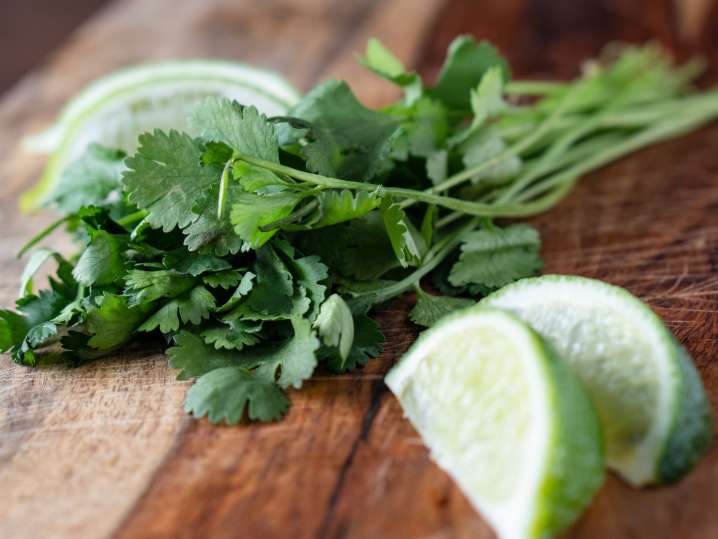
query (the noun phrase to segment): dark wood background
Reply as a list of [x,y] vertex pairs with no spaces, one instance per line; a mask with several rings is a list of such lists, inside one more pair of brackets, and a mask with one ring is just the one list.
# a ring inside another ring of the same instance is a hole
[[[285,422],[220,429],[182,415],[181,404],[187,385],[176,381],[159,349],[132,349],[79,369],[27,370],[2,357],[0,374],[0,537],[15,538],[325,538],[488,538],[494,535],[446,475],[432,464],[423,445],[383,383],[383,374],[417,336],[405,317],[413,298],[407,297],[378,314],[387,337],[386,352],[364,370],[342,376],[317,377],[291,396],[294,404]],[[576,75],[581,60],[597,53],[606,41],[658,39],[684,58],[699,52],[710,61],[704,84],[718,80],[718,7],[707,0],[662,1],[584,0],[362,0],[240,1],[116,0],[82,26],[39,68],[13,86],[0,102],[0,307],[13,304],[22,265],[13,254],[51,215],[20,216],[15,199],[40,172],[44,159],[20,152],[19,137],[48,125],[66,99],[91,79],[121,65],[153,58],[207,56],[233,58],[280,70],[304,91],[328,76],[347,78],[367,104],[380,105],[396,94],[356,66],[353,57],[371,35],[379,37],[407,63],[428,77],[435,75],[449,41],[460,31],[493,40],[508,56],[518,76],[565,77]],[[534,220],[544,236],[547,271],[599,277],[628,288],[651,304],[692,352],[716,410],[718,324],[718,125],[644,151],[589,176],[555,211]],[[718,537],[718,449],[713,449],[690,476],[676,486],[638,491],[611,476],[586,515],[565,536],[574,539],[710,539]],[[52,243],[68,246],[59,235]]]

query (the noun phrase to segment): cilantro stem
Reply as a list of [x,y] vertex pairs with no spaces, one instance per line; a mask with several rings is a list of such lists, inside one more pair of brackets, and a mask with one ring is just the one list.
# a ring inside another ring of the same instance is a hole
[[150,213],[146,210],[139,210],[135,212],[127,215],[121,218],[116,221],[119,225],[123,227],[141,220],[145,218]]
[[[580,85],[576,85],[569,90],[560,103],[544,120],[538,127],[525,137],[494,157],[483,162],[478,165],[463,170],[453,175],[442,182],[424,191],[428,194],[433,194],[448,190],[459,185],[467,180],[484,171],[499,164],[508,159],[519,154],[541,139],[561,118],[575,101]],[[400,207],[405,208],[422,199],[414,196],[414,200],[405,200]]]
[[230,171],[233,163],[233,159],[229,159],[225,165],[220,178],[219,195],[218,194],[217,216],[218,220],[222,219],[224,214],[227,200],[227,192],[230,175]]
[[[518,217],[527,215],[527,209],[522,205],[507,205],[501,206],[474,202],[412,189],[389,187],[380,187],[385,194],[401,198],[433,204],[472,215],[484,217],[494,217],[498,216],[511,217]],[[303,171],[277,163],[239,154],[237,158],[251,164],[310,183],[326,188],[345,189],[368,191],[374,191],[378,188],[376,184],[367,183],[338,179]]]
[[22,247],[17,256],[18,259],[22,257],[27,252],[55,230],[70,219],[73,215],[66,215],[49,225],[41,231]]
[[718,116],[718,101],[711,117],[705,111],[691,115],[680,117],[671,121],[649,127],[628,138],[624,143],[610,147],[590,157],[521,193],[516,199],[518,201],[530,199],[548,188],[552,188],[557,185],[570,187],[578,177],[632,152],[661,141],[683,134],[709,122],[714,116]]

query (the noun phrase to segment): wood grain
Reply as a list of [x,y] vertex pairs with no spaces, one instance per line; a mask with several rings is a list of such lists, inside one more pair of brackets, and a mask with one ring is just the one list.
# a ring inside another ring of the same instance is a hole
[[[414,339],[417,331],[405,319],[413,298],[406,297],[378,315],[387,336],[386,352],[362,371],[339,377],[320,375],[292,395],[293,406],[286,420],[274,425],[217,428],[182,415],[181,404],[187,385],[177,382],[158,349],[136,348],[80,369],[26,370],[4,359],[0,367],[0,538],[115,538],[348,537],[491,538],[493,534],[445,474],[436,467],[382,382],[383,374]],[[718,51],[716,4],[706,12],[704,30],[685,40],[672,2],[601,0],[450,0],[358,0],[350,2],[319,0],[254,2],[218,1],[123,0],[116,2],[82,28],[44,68],[23,81],[0,104],[0,306],[12,304],[21,268],[12,253],[51,217],[22,218],[15,210],[15,198],[39,172],[43,160],[22,154],[16,146],[20,136],[48,123],[64,101],[85,82],[117,66],[150,58],[220,56],[252,62],[285,72],[302,90],[328,75],[349,79],[366,102],[379,106],[394,95],[393,90],[355,67],[352,55],[374,34],[429,78],[437,71],[448,43],[459,31],[494,40],[507,53],[519,76],[573,76],[581,59],[596,53],[605,41],[659,39],[684,56],[703,51],[712,66],[705,81],[716,80]],[[533,221],[542,230],[547,271],[599,277],[627,287],[650,303],[692,351],[716,409],[718,323],[718,125],[644,151],[588,177],[558,209]],[[674,487],[637,491],[610,477],[590,511],[565,537],[578,538],[710,539],[718,536],[718,517],[712,506],[718,495],[718,452],[715,448],[690,476]],[[69,247],[58,236],[53,244]]]

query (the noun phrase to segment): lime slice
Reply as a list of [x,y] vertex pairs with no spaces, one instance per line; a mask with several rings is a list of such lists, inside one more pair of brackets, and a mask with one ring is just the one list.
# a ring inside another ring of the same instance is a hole
[[479,305],[509,310],[531,325],[546,339],[571,366],[591,395],[599,415],[606,442],[607,463],[633,485],[672,482],[687,473],[709,446],[712,435],[710,409],[698,374],[689,356],[650,308],[622,288],[587,278],[563,276],[544,276],[516,282],[482,300]]
[[422,437],[437,463],[453,477],[469,498],[504,539],[547,538],[570,525],[587,505],[602,482],[604,471],[598,422],[590,401],[569,369],[560,362],[537,334],[513,315],[498,310],[469,308],[447,317],[423,334],[386,377],[386,383],[398,398],[405,412]]
[[81,154],[91,142],[132,152],[136,147],[138,135],[153,128],[188,130],[187,119],[194,105],[205,96],[216,95],[228,97],[246,105],[253,105],[267,115],[281,115],[300,98],[293,86],[279,75],[242,64],[208,60],[179,60],[147,64],[121,69],[91,83],[66,105],[56,123],[47,131],[25,139],[23,146],[30,151],[53,152],[40,182],[21,197],[21,208],[26,209],[38,208],[52,191],[64,169]]

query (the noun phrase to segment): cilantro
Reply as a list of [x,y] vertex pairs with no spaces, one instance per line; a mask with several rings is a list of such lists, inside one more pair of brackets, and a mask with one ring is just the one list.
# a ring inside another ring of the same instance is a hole
[[90,308],[87,313],[87,330],[92,337],[86,343],[92,348],[103,351],[109,351],[125,343],[137,329],[147,315],[148,305],[130,306],[125,297],[106,293],[97,299],[97,306]]
[[204,140],[224,143],[237,153],[273,162],[279,162],[278,155],[278,144],[276,132],[273,124],[269,123],[264,115],[260,114],[255,107],[244,107],[235,101],[231,101],[225,98],[208,98],[195,108],[190,120],[194,128],[199,132]]
[[206,415],[212,423],[224,422],[229,425],[237,424],[245,413],[250,420],[271,421],[280,419],[288,410],[289,401],[276,384],[260,377],[246,369],[235,367],[225,367],[211,371],[200,377],[188,392],[184,407],[185,411],[199,418]]
[[210,313],[216,306],[216,299],[204,286],[200,285],[193,288],[188,292],[169,301],[163,305],[159,309],[146,319],[142,325],[137,328],[138,331],[152,331],[159,328],[162,333],[169,333],[179,329],[181,320],[182,324],[196,325],[209,317]]
[[126,160],[127,169],[122,180],[130,202],[149,212],[146,218],[150,225],[168,232],[177,227],[184,228],[196,220],[199,215],[192,210],[207,202],[205,194],[210,187],[219,181],[221,172],[210,166],[203,166],[202,159],[204,148],[200,142],[185,134],[174,131],[167,133],[157,130],[140,136],[137,153]]
[[439,98],[451,108],[461,111],[468,111],[470,107],[470,93],[479,83],[486,72],[495,67],[499,69],[504,79],[508,80],[510,76],[508,64],[505,60],[492,45],[486,42],[477,43],[472,36],[459,36],[450,45],[445,62],[439,74],[437,82],[432,90],[432,94]]
[[73,270],[73,275],[77,282],[86,286],[109,284],[121,278],[124,272],[124,263],[121,256],[122,244],[117,237],[101,230],[93,233],[89,244],[83,252]]
[[292,337],[265,350],[263,354],[259,356],[261,360],[257,371],[262,377],[274,381],[281,387],[285,389],[291,386],[297,389],[301,388],[304,381],[310,378],[317,364],[316,352],[320,344],[318,339],[309,322],[305,319],[296,318],[291,320],[294,333]]
[[461,246],[461,255],[451,270],[449,280],[455,287],[469,284],[481,285],[490,289],[498,288],[521,278],[536,274],[543,265],[539,255],[540,239],[536,230],[528,225],[518,224],[502,228],[489,228],[478,230],[466,236]]
[[318,316],[314,324],[321,339],[324,346],[337,354],[341,367],[348,357],[351,350],[354,339],[354,323],[351,311],[339,294],[332,294],[322,305]]
[[414,235],[410,229],[410,225],[404,212],[399,205],[394,203],[389,199],[385,199],[382,203],[381,212],[386,230],[397,258],[402,267],[406,267],[410,265],[415,265],[420,261],[421,254]]
[[241,356],[231,351],[220,350],[208,345],[196,334],[186,331],[181,331],[174,337],[175,345],[167,349],[170,367],[181,370],[177,376],[177,380],[185,380],[201,376],[215,369],[230,366],[254,366],[252,361],[248,362],[242,360]]
[[60,182],[47,202],[65,213],[74,213],[86,206],[102,206],[109,205],[119,200],[120,181],[125,167],[124,162],[126,155],[124,151],[106,148],[96,144],[90,144],[84,153],[63,172]]
[[[290,112],[297,117],[310,122],[313,131],[319,138],[305,147],[313,158],[308,161],[309,169],[339,178],[370,179],[383,170],[387,160],[392,136],[397,129],[399,123],[390,116],[366,108],[358,101],[349,87],[345,82],[331,80],[315,88]],[[317,167],[317,155],[326,156]]]
[[418,325],[426,327],[431,327],[441,318],[454,311],[477,304],[474,300],[464,298],[460,298],[445,296],[435,296],[420,292],[418,295],[416,304],[409,314],[411,320]]
[[260,339],[256,334],[260,331],[263,325],[261,321],[230,320],[204,330],[201,334],[202,338],[206,343],[211,344],[217,349],[229,349],[240,350],[246,346],[251,346],[257,344]]

